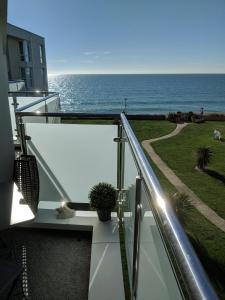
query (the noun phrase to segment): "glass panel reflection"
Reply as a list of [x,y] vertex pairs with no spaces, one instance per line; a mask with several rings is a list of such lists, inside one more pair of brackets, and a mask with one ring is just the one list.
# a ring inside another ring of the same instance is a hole
[[142,216],[140,231],[140,240],[139,263],[138,283],[137,300],[148,300],[151,294],[152,299],[171,300],[182,299],[179,288],[163,243],[162,238],[156,224],[154,217],[150,208],[149,199],[149,195],[147,192],[143,182],[142,181],[141,192]]
[[138,171],[134,161],[132,153],[129,144],[125,142],[125,152],[124,175],[124,188],[126,191],[126,198],[124,210],[124,221],[125,235],[126,249],[130,284],[132,286],[131,282],[132,276],[133,263],[134,231],[135,204],[136,182],[136,176],[138,175]]

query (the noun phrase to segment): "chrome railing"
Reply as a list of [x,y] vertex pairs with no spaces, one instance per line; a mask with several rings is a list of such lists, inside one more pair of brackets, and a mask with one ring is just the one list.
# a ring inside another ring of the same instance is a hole
[[[18,111],[22,111],[35,105],[43,101],[45,101],[55,96],[59,96],[59,93],[54,92],[42,91],[17,91],[15,92],[8,92],[8,96],[11,97],[12,97],[13,102],[12,105],[14,106],[14,110],[16,113],[17,109]],[[17,97],[44,97],[40,99],[33,101],[27,105],[25,105],[22,107],[18,109],[18,104],[19,105]]]
[[[178,221],[176,216],[165,197],[158,180],[153,171],[131,127],[125,115],[121,113],[121,122],[125,132],[127,140],[132,150],[133,155],[140,173],[138,181],[142,180],[145,184],[150,195],[149,199],[149,203],[163,237],[164,237],[172,250],[184,282],[187,291],[192,299],[217,299],[214,291],[211,286],[203,269],[183,229]],[[136,252],[136,257],[134,257],[134,261],[135,265],[138,265],[138,252],[134,250],[134,256]],[[138,235],[138,215],[136,215],[135,229]],[[133,288],[135,288],[136,274],[137,270],[134,269],[133,284]],[[136,214],[140,209],[137,198],[137,200]],[[138,248],[138,244],[133,246]],[[138,237],[135,238],[138,242]]]
[[42,96],[47,96],[55,93],[56,92],[46,91],[38,91],[40,90],[29,91],[23,90],[25,91],[9,91],[8,94],[10,96],[20,96],[18,97],[27,96],[39,97]]
[[42,98],[32,102],[28,104],[16,109],[16,111],[21,112],[38,104],[43,102],[46,106],[46,101],[56,96],[59,96],[59,93],[51,93],[51,94]]
[[[18,112],[22,112],[26,110],[29,110],[29,108],[34,111],[36,110],[36,114],[41,112],[48,113],[49,109],[55,111],[60,110],[61,107],[60,102],[59,93],[54,92],[42,91],[25,91],[23,92],[12,92],[8,93],[9,97],[11,97],[12,101],[11,105],[13,105],[13,110],[10,109],[13,132],[17,132],[18,133],[15,135],[15,139],[17,134],[18,136],[20,131],[23,123],[20,116],[17,115]],[[23,98],[27,98],[26,97],[31,97],[31,99],[29,98],[29,103],[27,104],[22,105],[23,101]],[[57,100],[54,110],[51,104],[53,99]],[[47,115],[45,118],[46,123],[48,123],[49,119]],[[40,104],[39,108],[35,110],[35,106],[37,105]],[[54,122],[55,118],[52,118],[50,121],[51,123]],[[18,97],[19,97],[20,101],[22,99],[19,103]],[[39,98],[36,101],[35,98]],[[19,107],[19,104],[22,106]],[[22,140],[21,143],[22,145]]]

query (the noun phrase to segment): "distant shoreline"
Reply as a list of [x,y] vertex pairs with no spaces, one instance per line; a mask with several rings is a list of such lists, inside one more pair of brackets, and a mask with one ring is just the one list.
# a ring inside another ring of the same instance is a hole
[[48,76],[58,76],[75,75],[100,75],[104,76],[111,75],[131,75],[141,75],[158,76],[162,76],[184,75],[202,75],[200,76],[209,75],[225,75],[225,73],[54,73],[48,73]]

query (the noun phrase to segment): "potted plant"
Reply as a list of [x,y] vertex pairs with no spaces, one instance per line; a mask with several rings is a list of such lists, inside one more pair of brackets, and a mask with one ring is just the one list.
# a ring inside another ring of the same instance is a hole
[[102,182],[103,183],[98,183],[97,185],[93,186],[89,194],[90,203],[91,207],[95,208],[96,209],[98,214],[99,220],[104,222],[110,220],[111,220],[111,212],[114,207],[115,207],[116,203],[116,194],[117,196],[116,189],[110,184],[106,183]]

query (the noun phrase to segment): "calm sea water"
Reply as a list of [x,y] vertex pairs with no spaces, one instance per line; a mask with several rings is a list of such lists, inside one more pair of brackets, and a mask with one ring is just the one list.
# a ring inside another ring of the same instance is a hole
[[199,111],[202,106],[207,112],[225,112],[225,74],[221,75],[71,75],[49,76],[49,89],[60,92],[62,109],[67,112],[105,112],[116,113],[124,110],[125,102],[124,98],[127,98],[126,103],[126,112],[133,113],[143,113],[147,114],[171,112],[176,111]]

